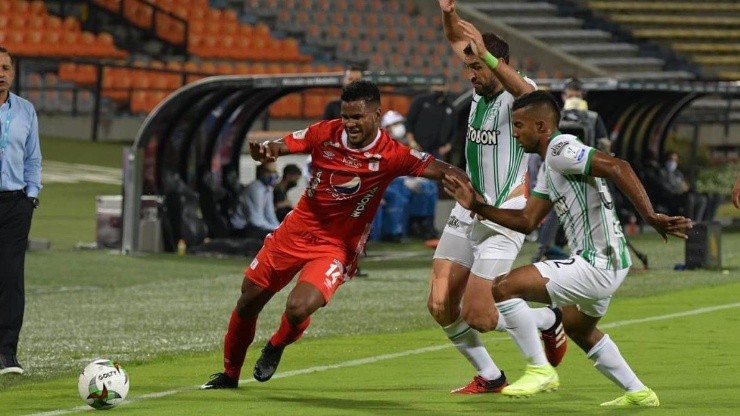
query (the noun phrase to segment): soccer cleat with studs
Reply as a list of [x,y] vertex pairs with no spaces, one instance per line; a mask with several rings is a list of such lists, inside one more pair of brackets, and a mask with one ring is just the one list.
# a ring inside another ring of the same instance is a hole
[[550,364],[538,365],[540,366],[527,365],[524,375],[518,380],[502,389],[501,394],[512,397],[529,397],[541,392],[549,392],[557,390],[560,384],[558,374]]
[[642,390],[637,392],[628,393],[614,400],[602,403],[601,406],[610,407],[657,407],[661,404],[656,393],[647,387]]
[[558,308],[551,307],[551,309],[555,315],[556,319],[554,325],[550,328],[541,332],[546,357],[548,361],[553,367],[557,367],[564,357],[567,349],[567,338],[562,323],[562,311]]
[[238,381],[231,378],[227,375],[222,372],[211,375],[211,379],[200,387],[200,389],[223,389],[238,388]]
[[508,385],[508,382],[503,371],[499,378],[492,380],[488,380],[479,375],[475,376],[473,380],[467,385],[451,391],[454,394],[470,394],[493,393],[500,393],[502,389]]
[[254,368],[253,375],[256,380],[262,382],[268,381],[275,373],[279,364],[285,347],[275,347],[268,341],[262,351],[261,355],[257,361]]

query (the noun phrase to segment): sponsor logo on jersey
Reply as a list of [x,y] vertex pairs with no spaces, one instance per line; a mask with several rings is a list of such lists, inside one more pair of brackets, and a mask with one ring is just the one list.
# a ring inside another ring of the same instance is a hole
[[472,142],[477,144],[486,145],[497,145],[498,140],[497,138],[501,131],[495,130],[480,130],[468,125],[467,139]]
[[309,186],[307,187],[306,194],[308,197],[312,197],[315,195],[316,189],[320,183],[321,181],[322,171],[321,169],[317,169],[315,173],[309,182]]
[[581,161],[585,154],[585,149],[579,147],[575,145],[570,145],[570,144],[565,147],[563,154],[563,158],[564,157],[571,160]]
[[460,222],[458,218],[456,216],[452,215],[453,216],[450,216],[448,220],[447,225],[453,228],[457,228],[460,226]]
[[554,156],[559,156],[563,149],[568,143],[564,141],[563,141],[554,145],[551,150],[551,154]]
[[322,141],[322,146],[328,146],[338,148],[342,147],[341,146],[340,144],[332,141],[324,141],[323,143]]
[[308,128],[300,130],[296,131],[295,130],[292,134],[294,139],[299,140],[300,140],[304,139],[307,133]]
[[327,150],[323,150],[325,151],[322,151],[322,156],[323,154],[324,158],[331,159],[336,155],[332,152]]
[[355,209],[350,215],[355,218],[359,217],[363,213],[365,209],[367,204],[371,201],[377,192],[379,188],[376,186],[371,189],[370,191],[363,195],[361,199],[359,200]]
[[415,149],[411,149],[410,152],[410,154],[420,160],[425,161],[427,158],[428,160],[429,155],[428,153],[420,151]]
[[346,166],[354,168],[360,168],[362,164],[361,161],[349,155],[348,155],[343,158],[343,162]]
[[368,167],[370,171],[379,171],[380,163],[380,161],[376,159],[370,159],[368,163]]
[[347,197],[358,192],[361,186],[361,179],[357,174],[337,171],[331,174],[329,181],[333,191],[332,194],[337,198]]

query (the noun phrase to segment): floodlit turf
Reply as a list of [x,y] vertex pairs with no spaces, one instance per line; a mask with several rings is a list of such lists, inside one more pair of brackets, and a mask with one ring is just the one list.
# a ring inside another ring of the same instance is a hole
[[[226,391],[198,391],[194,389],[221,368],[221,344],[230,311],[236,299],[246,258],[209,259],[165,254],[128,257],[101,251],[72,251],[73,242],[94,240],[94,195],[118,192],[116,185],[82,184],[49,184],[42,193],[44,206],[36,213],[32,235],[51,239],[52,251],[28,253],[27,262],[27,308],[19,355],[29,374],[21,377],[0,376],[0,416],[77,413],[82,402],[76,394],[77,372],[96,356],[119,359],[132,377],[128,401],[111,412],[130,415],[303,415],[608,414],[597,405],[622,393],[592,367],[591,362],[573,345],[559,369],[562,386],[556,393],[517,400],[494,395],[459,397],[447,392],[468,382],[474,375],[468,363],[457,354],[426,312],[427,281],[432,252],[418,242],[402,246],[390,244],[372,245],[362,263],[371,276],[346,283],[329,306],[318,312],[304,338],[287,349],[275,378],[264,384],[251,381],[251,370],[260,348],[278,324],[286,293],[279,294],[265,310],[257,331],[257,341],[247,356],[241,389]],[[637,247],[649,253],[651,270],[642,272],[635,256],[635,268],[617,294],[603,323],[641,378],[659,394],[663,407],[649,410],[652,415],[737,414],[737,353],[740,349],[738,329],[740,301],[740,233],[724,231],[722,242],[723,263],[727,272],[706,270],[675,272],[673,266],[684,261],[684,243],[675,239],[665,246],[654,233],[631,238]],[[520,376],[525,365],[508,336],[494,332],[483,337],[498,364],[514,379]],[[51,156],[56,148],[74,154],[76,143],[64,141],[63,145],[48,146],[45,156],[53,160],[80,162]],[[516,264],[526,264],[534,247],[528,242]]]

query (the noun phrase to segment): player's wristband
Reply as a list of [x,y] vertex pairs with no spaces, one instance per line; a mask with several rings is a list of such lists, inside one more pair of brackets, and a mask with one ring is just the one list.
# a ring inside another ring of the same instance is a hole
[[486,51],[482,58],[483,60],[491,69],[495,69],[498,65],[499,61],[498,58],[494,57],[490,52]]

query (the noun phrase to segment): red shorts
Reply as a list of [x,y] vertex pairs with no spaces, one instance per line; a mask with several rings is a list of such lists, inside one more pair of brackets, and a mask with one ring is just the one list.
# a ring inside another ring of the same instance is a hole
[[299,272],[298,282],[308,282],[319,290],[327,303],[340,285],[353,276],[356,270],[357,255],[354,251],[320,240],[305,232],[289,230],[283,223],[274,233],[267,236],[263,246],[252,262],[245,270],[245,277],[255,284],[271,292],[276,293],[284,288],[293,278]]

